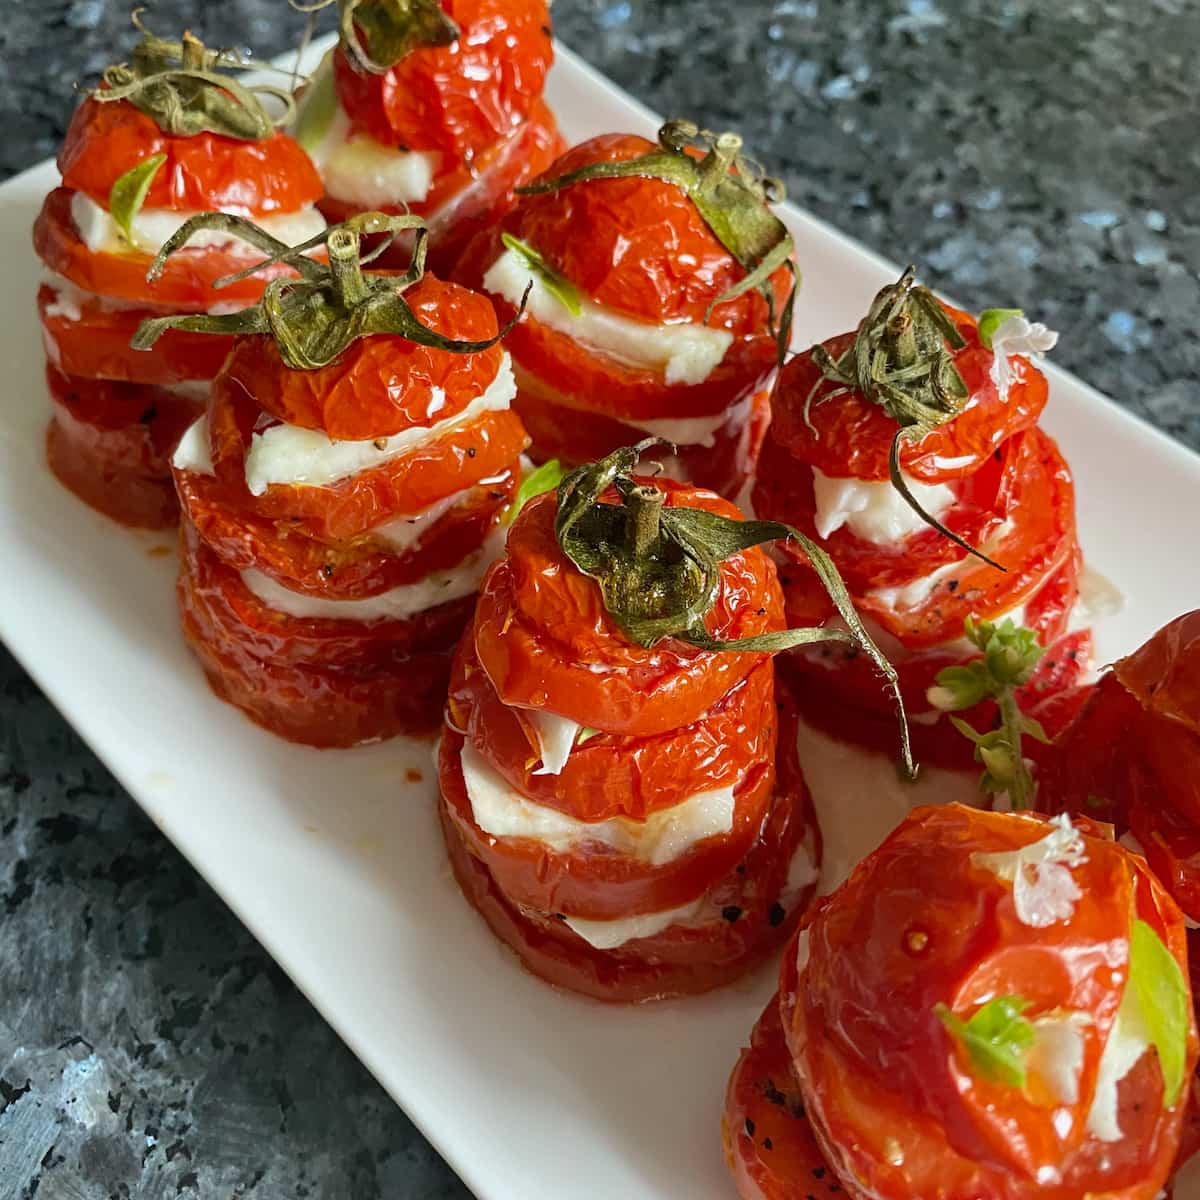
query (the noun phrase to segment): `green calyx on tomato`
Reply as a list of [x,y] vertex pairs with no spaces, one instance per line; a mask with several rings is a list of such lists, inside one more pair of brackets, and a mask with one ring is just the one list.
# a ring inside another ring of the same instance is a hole
[[[789,344],[794,301],[800,278],[791,256],[795,245],[789,230],[769,206],[785,199],[785,187],[780,180],[766,176],[759,164],[742,153],[742,138],[734,132],[712,133],[682,119],[665,122],[658,132],[659,148],[631,160],[594,162],[557,177],[540,179],[516,190],[527,195],[548,193],[591,180],[631,177],[657,179],[675,185],[688,196],[715,237],[746,271],[747,275],[708,304],[706,321],[716,306],[749,291],[758,290],[767,302],[781,365]],[[795,282],[781,314],[775,312],[775,295],[769,279],[777,269],[786,266]],[[697,145],[706,152],[700,159],[687,152],[689,148]]]
[[[210,50],[187,30],[178,42],[160,38],[145,29],[136,10],[132,20],[143,36],[134,49],[129,63],[115,64],[103,71],[102,85],[89,94],[94,101],[107,103],[124,100],[152,119],[168,135],[188,137],[208,132],[246,141],[258,141],[272,136],[276,127],[290,121],[295,107],[289,90],[264,84],[246,87],[229,72],[252,67],[227,50]],[[280,104],[280,112],[273,117],[263,102],[268,96]]]
[[964,623],[965,638],[982,653],[981,657],[961,666],[946,667],[937,674],[935,686],[929,689],[926,697],[933,707],[948,713],[969,709],[989,698],[997,703],[1002,720],[999,727],[981,734],[965,720],[951,716],[952,725],[975,745],[975,760],[984,766],[980,789],[991,794],[1006,793],[1013,811],[1032,809],[1036,788],[1022,752],[1022,737],[1028,735],[1043,743],[1050,741],[1039,722],[1021,713],[1015,692],[1028,681],[1044,652],[1032,630],[1018,626],[1009,618],[998,624],[967,617]]
[[[398,335],[423,346],[459,354],[481,353],[499,342],[524,312],[524,297],[516,316],[493,337],[482,341],[453,340],[422,325],[402,294],[423,277],[428,232],[419,216],[367,212],[326,229],[300,246],[288,246],[247,219],[223,213],[205,213],[189,219],[159,250],[146,276],[152,282],[160,276],[170,255],[182,249],[196,232],[215,228],[264,250],[268,257],[214,284],[216,289],[281,263],[293,268],[301,278],[283,277],[269,281],[259,302],[235,313],[159,317],[143,321],[130,345],[148,351],[167,329],[227,335],[271,334],[286,365],[295,370],[315,370],[330,364],[357,339],[375,335]],[[399,232],[415,230],[415,244],[409,269],[401,275],[365,273],[362,269],[386,250]],[[382,236],[381,244],[364,257],[360,249],[363,236]],[[306,253],[324,244],[328,251],[328,264],[315,261]]]
[[339,9],[339,35],[341,44],[353,65],[360,71],[373,74],[384,74],[416,48],[452,45],[459,37],[461,30],[436,0],[317,0],[311,3],[289,0],[292,7],[301,12],[314,13],[336,4]]
[[954,352],[966,346],[965,340],[934,294],[925,286],[916,284],[914,267],[909,265],[896,283],[880,289],[848,349],[837,360],[819,343],[809,353],[820,374],[805,403],[805,419],[815,434],[809,413],[818,389],[827,381],[838,385],[815,401],[820,405],[855,392],[878,406],[899,425],[889,451],[889,473],[892,486],[923,521],[968,552],[1000,570],[1005,569],[926,512],[908,486],[900,466],[900,448],[905,441],[916,441],[958,414],[969,399],[969,390],[954,362]]
[[[631,643],[648,648],[670,637],[708,651],[777,652],[794,646],[837,640],[856,646],[869,656],[895,694],[899,716],[904,769],[911,778],[914,772],[904,707],[895,670],[865,630],[834,563],[816,543],[791,526],[771,521],[735,520],[698,508],[665,505],[666,493],[632,475],[643,453],[656,446],[674,449],[661,439],[650,438],[571,471],[558,486],[555,531],[559,546],[574,565],[597,583],[606,609]],[[738,553],[774,540],[798,541],[847,628],[798,628],[732,640],[713,639],[704,625],[720,594],[722,562]],[[600,497],[611,488],[617,491],[621,503],[604,503]]]
[[1025,1056],[1033,1044],[1036,1034],[1033,1024],[1022,1015],[1030,1006],[1030,1001],[1020,996],[998,996],[982,1006],[965,1022],[944,1004],[935,1005],[934,1012],[953,1039],[963,1048],[969,1058],[973,1068],[982,1078],[1017,1088],[1023,1088],[1026,1080]]

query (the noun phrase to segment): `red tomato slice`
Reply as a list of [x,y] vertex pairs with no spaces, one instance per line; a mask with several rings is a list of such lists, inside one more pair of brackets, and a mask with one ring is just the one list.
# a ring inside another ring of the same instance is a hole
[[[533,443],[530,452],[535,461],[554,459],[571,466],[596,460],[646,437],[646,431],[622,423],[600,413],[566,406],[547,396],[558,394],[540,386],[530,374],[517,370],[518,394],[514,405]],[[712,445],[677,445],[673,456],[664,449],[655,449],[643,457],[643,463],[666,458],[670,475],[710,489],[731,500],[736,500],[751,477],[768,424],[770,412],[767,391],[759,391],[748,402],[748,415],[741,410],[745,400],[730,409],[730,421],[715,432]]]
[[499,483],[470,491],[464,500],[431,525],[416,545],[401,555],[370,537],[333,544],[316,539],[298,522],[265,518],[246,510],[229,490],[210,476],[176,470],[175,479],[181,506],[204,540],[224,562],[236,570],[258,569],[292,590],[332,599],[362,599],[422,579],[431,572],[451,568],[480,546],[489,532],[495,527],[516,486],[515,471],[509,471]]
[[[503,222],[504,229],[536,249],[550,265],[593,300],[632,317],[656,324],[689,321],[726,329],[742,337],[768,334],[767,302],[756,289],[719,304],[708,316],[709,305],[746,276],[746,271],[712,233],[693,201],[676,185],[658,179],[627,177],[587,181],[548,193],[523,196]],[[547,178],[557,177],[592,163],[632,160],[658,147],[636,135],[612,134],[590,139],[572,148],[544,173]],[[779,312],[791,287],[791,275],[782,267],[771,279]],[[495,254],[479,265],[484,271]]]
[[399,514],[417,514],[449,496],[477,485],[492,489],[497,500],[508,498],[508,479],[515,475],[517,459],[528,441],[518,416],[509,410],[487,412],[448,431],[441,436],[333,484],[320,486],[272,484],[259,497],[250,494],[245,482],[245,455],[262,413],[256,399],[223,373],[215,381],[210,406],[209,437],[214,468],[227,505],[240,513],[270,522],[286,522],[289,530],[337,546],[363,538],[384,521]]
[[774,995],[753,1029],[749,1046],[742,1051],[728,1084],[722,1127],[724,1152],[741,1200],[811,1200],[845,1193],[823,1156],[807,1117],[803,1096],[796,1081],[781,1021],[779,995]]
[[812,886],[794,893],[786,892],[788,866],[812,826],[811,804],[795,754],[795,717],[785,699],[781,712],[781,733],[776,788],[770,814],[757,841],[738,867],[709,890],[714,912],[729,915],[697,928],[673,927],[653,937],[630,942],[610,952],[591,947],[553,916],[522,909],[507,898],[485,865],[471,853],[448,814],[445,799],[440,809],[452,869],[468,900],[476,907],[496,936],[512,948],[529,971],[552,983],[605,1001],[629,1003],[706,991],[737,979],[774,951],[796,924],[811,898]]
[[[513,205],[515,190],[545,170],[566,148],[552,112],[540,99],[534,106],[531,117],[506,139],[494,144],[468,164],[442,158],[426,200],[406,206],[384,206],[383,211],[396,212],[410,211],[426,219],[430,232],[428,267],[436,275],[455,279],[454,268],[467,244],[478,234],[495,226]],[[412,246],[411,238],[399,237],[378,261],[382,265],[406,270]],[[339,223],[363,209],[327,195],[319,207],[330,223]]]
[[448,729],[443,734],[439,768],[445,817],[454,827],[458,838],[473,858],[480,862],[506,899],[520,909],[592,920],[608,920],[673,909],[700,899],[714,880],[727,876],[747,854],[759,834],[774,793],[774,769],[769,759],[749,769],[735,792],[733,830],[727,835],[703,840],[685,854],[666,863],[654,865],[597,844],[577,847],[568,852],[554,852],[534,839],[491,836],[476,825],[460,765],[462,738]]
[[[526,505],[508,537],[508,558],[491,569],[482,586],[474,633],[477,656],[504,703],[521,707],[545,707],[584,724],[619,734],[653,735],[694,722],[762,659],[760,654],[741,652],[711,653],[669,639],[650,650],[634,646],[623,637],[604,607],[598,587],[566,560],[554,537],[555,496],[548,493]],[[774,565],[759,547],[724,561],[719,599],[708,618],[708,630],[717,638],[741,638],[783,627]],[[667,505],[684,504],[731,516],[739,515],[733,506],[704,491],[660,479],[656,485],[667,493]]]
[[[924,483],[944,482],[974,473],[1006,440],[1035,425],[1047,401],[1048,389],[1044,376],[1030,361],[1017,355],[1011,358],[1013,377],[1006,400],[1002,400],[990,375],[994,354],[980,344],[975,320],[971,315],[944,304],[968,344],[954,354],[954,361],[968,389],[970,397],[960,413],[915,443],[903,442],[900,457],[903,470]],[[822,396],[835,390],[836,385],[823,380],[809,353],[794,356],[780,375],[773,400],[773,435],[794,457],[832,477],[884,480],[889,478],[888,458],[898,423],[858,393],[844,394],[822,402]],[[824,344],[836,359],[852,344],[853,334],[844,334]],[[810,426],[804,416],[809,395],[814,396],[809,411]]]
[[[272,626],[269,612],[255,614],[260,624],[236,640],[227,635],[228,611],[217,617],[211,605],[225,606],[228,598],[197,578],[195,560],[186,550],[177,593],[185,638],[201,664],[215,693],[271,732],[294,742],[325,748],[347,747],[403,734],[417,736],[434,732],[439,721],[450,669],[450,651],[424,648],[409,655],[395,652],[381,629],[371,626],[357,637],[340,621],[290,622],[290,633]],[[444,620],[446,627],[437,640],[448,641],[469,615],[469,601],[451,604],[421,618],[425,628]],[[348,643],[355,643],[360,662],[334,667],[303,658],[331,658]],[[277,638],[283,642],[283,654],[263,656],[246,649],[249,640],[268,652]],[[373,644],[378,656],[372,663],[368,652]]]
[[142,320],[159,314],[160,310],[145,308],[111,308],[99,297],[89,295],[79,302],[79,316],[76,320],[59,310],[57,289],[45,283],[39,288],[37,300],[47,358],[66,374],[91,379],[104,379],[142,384],[168,385],[190,381],[207,381],[216,375],[234,341],[230,338],[169,330],[156,344],[152,354],[133,350],[129,344]]
[[526,121],[541,95],[545,76],[554,56],[548,3],[543,0],[442,0],[442,6],[460,28],[460,37],[448,47],[418,47],[380,76],[357,70],[342,50],[334,52],[335,84],[341,105],[356,127],[383,144],[421,151],[437,151],[452,161],[468,163]]
[[295,140],[280,131],[261,141],[245,141],[207,132],[188,137],[165,134],[153,120],[126,101],[101,102],[88,98],[76,109],[57,160],[65,188],[85,193],[107,210],[112,186],[121,176],[146,159],[162,153],[167,159],[152,178],[144,203],[147,208],[194,212],[226,210],[257,218],[293,212],[319,201],[323,189],[314,165]]
[[216,291],[212,286],[217,279],[239,271],[256,259],[215,247],[185,249],[169,258],[161,278],[150,284],[145,277],[153,259],[142,253],[114,254],[91,251],[80,238],[70,211],[72,191],[62,186],[49,193],[34,226],[34,249],[45,265],[87,292],[140,304],[181,308],[190,311],[204,310],[216,303],[254,304],[271,278],[292,274],[288,267],[270,268]]
[[[260,409],[284,422],[325,432],[335,440],[369,440],[450,419],[462,411],[495,380],[505,355],[499,344],[476,354],[460,354],[424,346],[399,335],[377,335],[356,340],[328,366],[313,370],[293,370],[283,362],[274,338],[261,335],[239,338],[223,372],[229,385],[253,397]],[[436,333],[451,338],[482,342],[498,334],[494,308],[485,297],[427,274],[403,294],[418,320]]]
[[46,377],[53,404],[53,417],[47,433],[47,462],[58,479],[88,505],[126,526],[163,529],[174,524],[179,513],[167,460],[183,430],[194,420],[200,404],[160,388],[73,378],[48,365]]
[[677,804],[682,797],[734,784],[755,765],[774,761],[776,728],[772,660],[765,659],[694,723],[650,737],[624,737],[608,734],[595,735],[573,750],[558,775],[540,774],[541,756],[535,729],[522,710],[504,706],[481,667],[468,637],[459,651],[447,706],[452,724],[512,787],[537,804],[556,809],[582,821],[600,821],[619,816],[643,820],[651,813]]
[[[1124,1137],[1104,1144],[1086,1130],[1099,1057],[1119,1004],[1125,976],[1109,967],[1115,930],[1127,929],[1131,910],[1151,924],[1178,961],[1185,962],[1183,917],[1140,860],[1084,825],[1086,859],[1071,869],[1080,891],[1071,919],[1036,928],[1016,918],[1010,886],[972,857],[976,853],[1016,850],[1046,835],[1034,818],[990,814],[956,805],[918,810],[815,912],[809,924],[800,973],[795,952],[785,955],[781,984],[784,1031],[819,1143],[850,1192],[894,1200],[926,1195],[967,1195],[984,1200],[1077,1200],[1082,1194],[1151,1200],[1165,1180],[1177,1147],[1186,1101],[1163,1109],[1161,1076],[1151,1054],[1122,1083],[1119,1116]],[[945,1003],[962,1016],[996,995],[1020,995],[1029,1001],[1028,1020],[1061,1009],[1087,1012],[1092,1020],[1080,1031],[1085,1060],[1075,1103],[1055,1098],[1035,1076],[1024,1090],[988,1080],[972,1072],[936,1016],[935,1005]],[[1195,1026],[1188,1033],[1188,1072],[1196,1058]],[[1057,1181],[1039,1177],[1038,1168],[1050,1163],[1061,1174]],[[1074,1119],[1060,1129],[1053,1113],[1064,1106]],[[886,1014],[886,1019],[863,1019],[862,1014]]]

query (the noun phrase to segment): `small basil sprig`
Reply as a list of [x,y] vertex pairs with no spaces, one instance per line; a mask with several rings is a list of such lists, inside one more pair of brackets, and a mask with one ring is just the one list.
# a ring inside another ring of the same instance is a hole
[[965,1050],[975,1070],[985,1079],[1023,1089],[1026,1079],[1025,1057],[1035,1041],[1036,1032],[1031,1022],[1022,1015],[1031,1005],[1030,1001],[1018,995],[998,996],[983,1005],[965,1022],[944,1004],[935,1005],[934,1013],[948,1032]]
[[504,246],[515,253],[525,264],[529,272],[537,276],[548,293],[561,303],[572,316],[579,316],[583,309],[583,297],[579,289],[551,266],[535,248],[506,232],[501,232],[501,240]]
[[[241,140],[256,141],[272,136],[277,126],[289,122],[295,109],[290,91],[262,83],[247,87],[228,72],[252,67],[227,50],[210,50],[187,30],[178,41],[163,39],[151,34],[141,23],[138,9],[131,18],[143,36],[132,52],[130,62],[109,66],[102,75],[103,85],[89,93],[100,104],[126,100],[172,136],[194,136],[206,131]],[[273,117],[263,104],[265,96],[277,101],[281,111]]]
[[889,450],[889,473],[892,486],[923,521],[963,549],[1000,570],[1007,570],[930,515],[912,493],[901,470],[900,453],[904,441],[916,441],[959,413],[969,398],[969,391],[954,362],[953,352],[965,346],[965,340],[934,294],[915,280],[915,269],[910,264],[897,282],[880,289],[848,349],[836,360],[821,343],[812,348],[809,355],[821,374],[806,399],[805,418],[815,433],[810,414],[816,394],[826,380],[837,385],[815,401],[820,405],[855,392],[878,406],[899,425]]
[[1186,1062],[1190,1004],[1188,988],[1179,964],[1152,927],[1142,919],[1134,918],[1130,934],[1130,970],[1118,1020],[1126,1019],[1144,1032],[1147,1041],[1155,1048],[1164,1083],[1164,1106],[1169,1108],[1175,1104],[1183,1087]]
[[[167,329],[227,335],[270,333],[286,365],[296,370],[310,370],[327,366],[357,339],[379,334],[399,335],[421,345],[453,353],[474,354],[495,346],[524,312],[524,299],[516,316],[494,337],[480,341],[452,340],[422,324],[402,294],[423,277],[428,232],[419,217],[368,212],[328,228],[301,245],[291,247],[244,218],[222,213],[205,213],[190,219],[163,245],[146,276],[151,282],[161,275],[170,256],[184,248],[196,231],[215,229],[245,240],[269,256],[213,284],[216,289],[281,263],[293,268],[301,278],[286,277],[270,280],[259,303],[232,314],[153,317],[142,322],[130,344],[136,349],[149,350]],[[362,269],[387,249],[397,233],[408,230],[417,232],[410,267],[403,275],[365,273]],[[364,257],[361,253],[362,237],[382,236],[381,244]],[[328,250],[328,264],[314,261],[307,253],[324,244]]]
[[[598,583],[605,607],[620,629],[637,646],[651,647],[669,637],[708,651],[750,651],[772,653],[801,645],[837,640],[858,647],[870,657],[890,686],[897,701],[904,769],[915,775],[903,702],[895,670],[873,642],[853,606],[844,582],[828,554],[798,530],[778,522],[730,519],[698,508],[665,505],[665,492],[631,475],[643,454],[652,447],[674,448],[661,439],[650,438],[571,471],[558,486],[555,531],[559,546],[577,568]],[[768,542],[791,539],[799,543],[847,628],[798,628],[732,640],[713,639],[704,622],[719,599],[722,562],[735,554]],[[621,503],[605,503],[599,498],[613,487]]]
[[[541,178],[517,190],[522,194],[550,193],[590,180],[635,177],[656,179],[676,185],[688,196],[715,237],[746,271],[746,276],[713,300],[707,308],[706,322],[716,306],[749,291],[758,290],[767,302],[780,365],[788,348],[799,275],[792,259],[794,244],[790,232],[769,206],[785,199],[784,183],[766,175],[760,164],[742,153],[742,138],[733,132],[713,133],[682,119],[666,122],[658,132],[658,148],[634,159],[591,163],[557,177]],[[769,278],[783,265],[791,272],[794,284],[781,314],[776,314],[776,298]],[[699,159],[687,151],[697,144],[707,153]]]
[[1000,710],[1001,726],[982,734],[964,720],[951,716],[952,725],[975,745],[975,759],[985,767],[980,783],[981,790],[990,793],[1006,793],[1014,811],[1033,808],[1035,785],[1022,753],[1022,736],[1028,735],[1045,744],[1049,739],[1039,723],[1021,712],[1016,697],[1017,689],[1026,683],[1044,652],[1032,630],[1018,626],[1009,618],[999,624],[967,618],[964,624],[965,637],[983,656],[961,666],[946,667],[936,676],[936,685],[928,690],[927,698],[932,706],[946,713],[967,710],[987,699],[995,700]]
[[536,496],[556,488],[567,472],[557,459],[551,459],[523,475],[513,497],[503,517],[503,524],[511,525],[516,519],[525,505]]
[[142,208],[154,178],[167,159],[167,154],[160,153],[144,159],[114,181],[109,194],[109,213],[130,244],[136,244],[133,227],[133,223]]
[[298,0],[288,0],[292,7],[301,13],[316,13],[335,4],[339,7],[339,34],[341,45],[354,66],[361,71],[373,74],[384,74],[415,49],[451,45],[460,37],[460,28],[436,0],[315,0],[311,4]]

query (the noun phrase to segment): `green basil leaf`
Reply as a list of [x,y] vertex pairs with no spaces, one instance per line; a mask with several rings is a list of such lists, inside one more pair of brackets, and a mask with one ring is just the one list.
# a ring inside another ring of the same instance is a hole
[[996,331],[1005,320],[1014,317],[1020,317],[1024,315],[1023,310],[1014,308],[985,309],[979,314],[978,325],[978,331],[981,343],[987,348],[992,348],[992,340]]
[[935,1006],[935,1014],[950,1034],[965,1050],[976,1072],[985,1079],[1018,1088],[1024,1087],[1026,1077],[1025,1056],[1035,1040],[1035,1027],[1021,1014],[1031,1006],[1029,1001],[1019,995],[997,997],[983,1005],[965,1022],[942,1003]]
[[548,264],[541,254],[531,246],[504,231],[500,237],[504,246],[522,258],[530,272],[536,275],[547,291],[565,307],[572,316],[579,316],[583,307],[583,293],[573,284]]
[[1134,918],[1130,935],[1130,963],[1127,987],[1133,990],[1148,1040],[1155,1049],[1164,1081],[1164,1104],[1171,1108],[1178,1099],[1184,1082],[1189,1024],[1190,1001],[1187,984],[1177,961],[1151,926],[1143,920]]
[[132,225],[143,205],[154,178],[168,158],[164,152],[145,159],[123,174],[114,182],[110,190],[109,201],[109,213],[130,245],[136,245]]
[[503,524],[511,525],[516,519],[525,505],[536,496],[556,488],[568,471],[556,459],[550,459],[523,476],[503,518]]
[[576,747],[581,746],[595,737],[600,735],[602,731],[598,729],[590,727],[582,727],[577,735],[575,743]]
[[331,126],[337,106],[331,55],[327,55],[315,73],[309,85],[297,103],[296,117],[292,127],[292,135],[306,152],[313,155],[322,144]]

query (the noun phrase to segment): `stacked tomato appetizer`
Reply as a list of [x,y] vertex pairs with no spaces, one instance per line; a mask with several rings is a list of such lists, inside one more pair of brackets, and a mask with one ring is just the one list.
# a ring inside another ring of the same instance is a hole
[[[911,269],[896,284],[882,290],[860,328],[798,355],[783,369],[772,399],[772,423],[760,460],[752,502],[757,515],[790,522],[819,540],[839,567],[859,611],[899,670],[919,759],[958,766],[971,746],[938,717],[925,696],[940,670],[971,656],[962,634],[967,616],[1031,628],[1046,652],[1021,697],[1027,703],[1074,684],[1087,665],[1091,633],[1072,625],[1081,567],[1071,473],[1054,441],[1036,425],[1047,399],[1046,379],[1029,358],[1051,347],[1056,336],[1012,310],[990,310],[978,320],[945,304],[914,282]],[[792,656],[804,712],[831,733],[869,745],[887,744],[891,718],[869,672],[847,662],[840,648],[831,644]],[[835,617],[799,550],[787,545],[782,577],[790,620],[817,622]],[[994,716],[990,710],[971,717],[984,729]]]
[[206,414],[188,429],[172,460],[183,513],[183,564],[178,591],[185,633],[217,693],[284,738],[319,746],[348,746],[401,733],[431,732],[440,721],[452,649],[468,618],[478,581],[499,548],[500,523],[517,484],[518,459],[527,439],[510,403],[515,387],[492,307],[485,298],[422,272],[423,236],[411,271],[365,274],[360,266],[360,239],[412,222],[371,213],[325,233],[329,265],[316,263],[248,226],[217,215],[195,219],[164,250],[162,262],[195,231],[226,224],[298,271],[301,280],[279,279],[269,284],[262,305],[226,317],[164,318],[142,327],[139,346],[179,325],[220,335],[240,331],[214,384]]
[[725,1123],[726,1153],[743,1200],[775,1200],[840,1192],[854,1200],[1077,1200],[1081,1197],[1155,1200],[1167,1179],[1179,1141],[1198,1042],[1186,978],[1185,917],[1141,860],[1085,820],[988,813],[953,805],[918,810],[831,896],[819,903],[783,959],[778,992],[729,1082]]
[[174,523],[178,512],[168,462],[174,444],[196,415],[231,343],[175,330],[164,337],[151,356],[130,351],[130,341],[143,318],[174,311],[240,307],[257,299],[265,283],[260,277],[241,280],[218,292],[213,284],[247,265],[246,246],[216,232],[176,257],[152,284],[145,277],[156,252],[192,213],[213,209],[252,217],[287,242],[302,242],[325,225],[314,204],[321,196],[320,178],[296,142],[275,128],[258,88],[250,92],[221,68],[237,65],[185,34],[181,43],[145,35],[128,65],[112,66],[73,117],[58,163],[63,185],[49,193],[34,228],[35,248],[50,274],[37,295],[54,413],[46,441],[50,467],[69,488],[93,507],[130,526],[159,527]]
[[431,264],[443,273],[473,233],[491,226],[511,203],[514,189],[543,170],[564,148],[553,115],[542,98],[545,76],[554,56],[548,2],[541,0],[337,0],[341,18],[341,42],[320,67],[300,105],[296,133],[317,163],[325,183],[324,212],[335,221],[366,210],[415,213],[423,217],[431,233]]
[[628,1002],[705,990],[729,981],[779,945],[802,911],[815,881],[819,844],[796,751],[796,720],[786,695],[776,691],[770,650],[789,641],[774,565],[758,544],[780,532],[744,521],[733,506],[706,489],[633,475],[642,445],[571,473],[556,490],[527,502],[509,533],[506,556],[485,577],[475,617],[455,660],[439,760],[444,832],[453,867],[466,896],[530,970],[551,982],[602,999]]
[[782,196],[782,186],[742,156],[737,135],[703,133],[682,121],[663,126],[657,146],[641,137],[615,134],[594,138],[570,150],[522,193],[501,224],[474,239],[455,269],[454,277],[491,295],[502,315],[510,317],[530,287],[525,315],[508,340],[519,384],[517,407],[533,440],[532,456],[574,464],[593,460],[649,434],[675,443],[669,474],[735,498],[750,475],[768,415],[767,386],[788,335],[792,288],[791,237],[768,205]]

